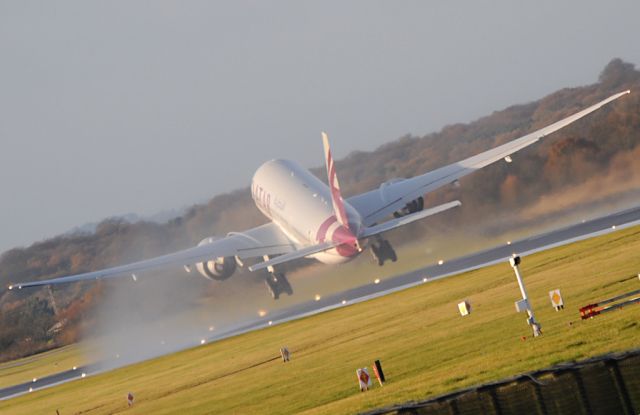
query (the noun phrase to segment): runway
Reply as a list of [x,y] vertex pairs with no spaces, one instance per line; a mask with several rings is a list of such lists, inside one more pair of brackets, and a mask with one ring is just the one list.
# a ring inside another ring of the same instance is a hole
[[[640,205],[633,208],[524,239],[451,260],[439,265],[432,265],[381,281],[377,284],[372,283],[325,297],[317,301],[309,301],[271,313],[268,318],[259,318],[249,321],[242,325],[209,337],[206,342],[211,342],[250,331],[270,326],[360,302],[457,274],[507,260],[514,253],[525,255],[629,227],[640,223]],[[28,382],[0,389],[0,400],[9,399],[22,394],[103,372],[101,361],[93,364],[76,368],[38,379],[34,382]]]

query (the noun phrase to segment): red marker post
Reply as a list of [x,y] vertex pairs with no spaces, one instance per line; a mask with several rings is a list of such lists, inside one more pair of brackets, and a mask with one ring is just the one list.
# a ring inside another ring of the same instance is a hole
[[384,373],[381,366],[380,360],[376,360],[374,363],[373,367],[374,373],[381,387],[382,386],[384,385],[385,379]]

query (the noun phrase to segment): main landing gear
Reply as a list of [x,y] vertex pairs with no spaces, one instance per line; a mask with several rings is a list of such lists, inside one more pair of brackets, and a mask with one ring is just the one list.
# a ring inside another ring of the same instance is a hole
[[284,273],[279,273],[275,272],[273,273],[269,272],[265,277],[265,282],[270,293],[276,301],[282,293],[286,293],[289,295],[293,295],[293,290]]
[[[279,299],[281,293],[285,293],[289,295],[293,295],[293,290],[289,282],[284,273],[278,272],[274,269],[275,268],[271,266],[267,268],[268,272],[265,276],[265,282],[267,286],[269,292],[275,300]],[[270,258],[265,255],[265,262]]]
[[382,266],[386,260],[390,260],[393,262],[397,262],[397,256],[395,251],[392,247],[388,240],[383,239],[378,236],[375,241],[372,242],[370,247],[373,258],[376,260],[379,266]]

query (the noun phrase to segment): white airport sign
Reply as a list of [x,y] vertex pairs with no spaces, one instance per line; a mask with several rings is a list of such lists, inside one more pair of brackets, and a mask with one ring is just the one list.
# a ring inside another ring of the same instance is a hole
[[558,311],[564,308],[564,305],[562,297],[559,289],[556,289],[549,292],[549,296],[553,307]]

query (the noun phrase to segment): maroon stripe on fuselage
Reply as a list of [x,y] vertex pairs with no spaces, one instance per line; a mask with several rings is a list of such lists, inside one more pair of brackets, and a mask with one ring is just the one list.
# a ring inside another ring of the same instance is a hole
[[352,257],[359,253],[356,244],[357,239],[353,233],[347,228],[343,226],[339,226],[335,231],[332,236],[332,241],[338,244],[336,247],[336,250],[338,254],[344,257]]
[[330,226],[337,221],[337,219],[335,215],[333,215],[325,220],[320,226],[317,232],[316,239],[320,244],[326,240],[327,232]]

